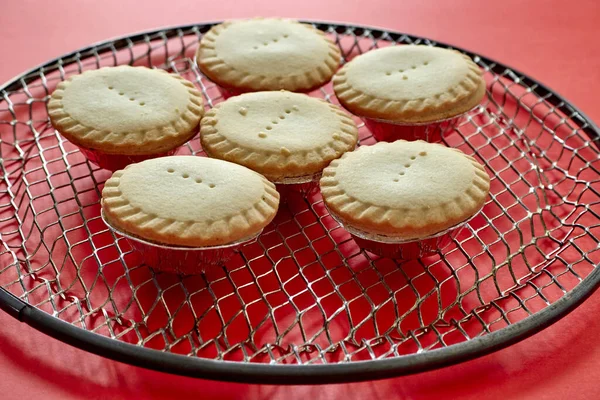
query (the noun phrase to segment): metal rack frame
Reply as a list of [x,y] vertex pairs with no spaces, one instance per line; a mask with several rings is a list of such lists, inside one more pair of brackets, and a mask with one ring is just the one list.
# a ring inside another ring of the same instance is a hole
[[[5,158],[0,163],[5,186],[0,190],[0,308],[21,321],[57,339],[96,354],[126,363],[185,376],[250,383],[300,384],[371,380],[431,370],[481,356],[513,344],[542,330],[562,318],[593,293],[600,283],[600,270],[595,262],[592,249],[582,253],[582,260],[592,266],[584,276],[574,270],[572,264],[568,264],[564,273],[547,272],[550,262],[560,256],[560,249],[541,254],[545,260],[538,266],[528,266],[533,275],[515,279],[515,286],[506,290],[506,298],[518,299],[516,308],[504,309],[491,299],[486,310],[498,308],[500,316],[496,321],[484,321],[475,309],[467,313],[470,319],[481,319],[483,331],[472,337],[461,330],[459,322],[453,332],[461,332],[465,339],[456,343],[444,343],[445,334],[438,331],[435,325],[421,326],[419,331],[401,332],[391,345],[392,349],[381,355],[373,352],[376,345],[358,341],[355,344],[371,352],[370,359],[365,360],[356,355],[359,353],[348,351],[342,341],[336,342],[329,337],[328,323],[332,322],[320,301],[323,298],[313,294],[314,300],[327,322],[323,329],[331,345],[330,350],[315,345],[309,349],[308,339],[290,352],[294,364],[284,357],[272,354],[270,345],[256,351],[269,359],[256,363],[244,352],[244,362],[226,361],[228,347],[238,346],[225,344],[225,351],[216,355],[217,360],[202,357],[190,357],[165,351],[171,349],[165,345],[161,352],[144,346],[148,342],[136,331],[139,338],[138,346],[126,342],[109,328],[110,333],[104,335],[86,329],[84,310],[79,320],[61,320],[61,309],[54,307],[53,299],[58,294],[70,299],[59,286],[55,293],[48,290],[50,300],[41,304],[53,304],[49,311],[23,300],[40,285],[29,288],[23,279],[37,274],[28,263],[36,255],[25,247],[29,236],[23,234],[24,218],[18,222],[22,243],[19,249],[4,239],[13,233],[7,230],[11,217],[5,217],[6,204],[16,209],[15,214],[19,220],[19,205],[13,203],[19,188],[17,184],[13,194],[12,182],[22,182],[29,156],[19,148],[19,158]],[[465,124],[456,128],[464,146],[478,156],[480,149],[469,141],[490,126],[501,134],[486,139],[490,145],[499,137],[515,134],[517,137],[524,134],[533,121],[542,127],[541,135],[548,134],[566,147],[569,137],[560,139],[556,132],[562,123],[575,133],[579,139],[586,142],[584,150],[597,153],[596,142],[600,138],[600,129],[578,109],[562,97],[537,81],[496,61],[449,45],[397,32],[391,32],[378,28],[316,22],[310,22],[336,37],[346,56],[354,51],[362,52],[361,41],[371,42],[375,46],[382,42],[419,43],[454,48],[470,55],[492,78],[487,106],[472,114]],[[87,60],[100,66],[105,54],[114,59],[114,64],[122,63],[118,60],[118,54],[130,54],[129,63],[145,62],[147,65],[161,65],[179,73],[188,73],[201,89],[210,107],[217,98],[209,82],[194,69],[186,55],[189,44],[184,44],[184,37],[198,38],[214,24],[212,23],[160,29],[101,42],[47,62],[13,79],[0,88],[0,115],[7,112],[12,115],[12,122],[0,121],[12,129],[19,123],[10,96],[28,93],[28,86],[40,81],[47,94],[46,76],[59,73],[55,80],[63,79],[72,72],[64,72],[69,66],[76,65],[80,71]],[[340,246],[350,243],[346,237],[339,238],[335,232],[337,228],[326,223],[326,216],[314,210],[320,205],[318,196],[303,201],[306,209],[317,217],[318,224],[326,230],[326,239],[332,242],[338,253]],[[506,207],[496,197],[507,191],[513,194],[512,186],[501,178],[505,170],[494,171],[492,163],[487,165],[495,174],[495,178],[505,189],[492,196],[491,204],[496,203],[508,217],[514,207],[527,209],[523,199],[527,196],[516,195],[516,206]],[[284,234],[280,234],[284,248],[291,254],[274,261],[268,254],[272,248],[261,243],[263,254],[273,264],[274,274],[277,274],[277,265],[282,259],[292,260],[298,265],[299,277],[303,267],[295,257],[296,250],[287,244]],[[483,228],[469,228],[469,236],[455,241],[454,254],[462,252],[471,257],[473,254],[464,248],[470,238],[480,238]],[[68,157],[76,157],[78,151],[65,149],[66,142],[55,134],[52,138],[69,168]],[[1,280],[11,267],[18,272],[18,282],[23,292],[5,288],[12,285]],[[449,262],[447,264],[451,276],[439,283],[434,277],[439,302],[441,285],[455,278],[458,286],[458,272],[463,266],[456,267]],[[544,169],[537,168],[543,195],[553,190],[553,181],[546,180]],[[562,288],[563,295],[552,301],[544,296],[544,288],[557,285]],[[404,355],[397,350],[402,340],[417,343],[417,349]],[[119,249],[119,261],[125,265],[132,251],[121,251],[121,241],[113,236],[115,247]],[[437,340],[433,345],[421,346],[419,335],[434,332]],[[166,51],[158,60],[153,59],[153,41],[159,40]],[[535,312],[528,308],[528,301],[534,298],[545,299],[545,305]],[[572,288],[561,287],[560,278],[574,275],[578,282]],[[512,118],[503,109],[511,96],[518,106]],[[591,227],[575,221],[572,226],[582,226],[587,239],[597,241]],[[378,259],[363,252],[351,255],[363,257],[373,271]],[[530,117],[526,125],[518,122],[518,108],[528,109]],[[550,283],[536,286],[531,280],[538,273],[549,277]],[[34,132],[34,142],[42,153],[44,146],[31,119],[28,121]],[[519,297],[515,292],[528,285],[535,293],[530,298]],[[343,351],[342,362],[327,362],[328,353]],[[299,226],[300,233],[310,243],[304,248],[312,249],[319,259],[313,240]],[[585,210],[595,215],[595,203],[572,203],[573,208],[584,205]],[[550,115],[560,119],[556,131],[545,125]],[[172,54],[168,48],[170,41],[181,41],[181,50]],[[303,337],[309,330],[300,324],[305,309],[296,309]],[[540,157],[540,160],[549,155],[544,149],[531,149],[531,153]],[[84,160],[75,166],[86,165],[91,176],[98,170]],[[15,265],[2,265],[2,256],[13,257]],[[526,316],[515,319],[510,316],[513,311],[528,311]],[[362,126],[361,142],[367,143],[372,139]],[[242,265],[233,272],[241,270],[255,259],[244,256]],[[147,46],[147,52],[135,56],[136,45]],[[571,161],[579,157],[586,161],[583,150],[573,152]],[[500,319],[507,325],[496,331],[491,326]],[[330,91],[321,90],[320,95],[328,100],[334,100]],[[534,109],[540,103],[547,112],[540,117]],[[371,304],[371,317],[374,322],[379,305]],[[355,300],[343,301],[349,319],[352,317],[348,304]],[[46,163],[43,170],[48,181],[54,174],[48,171]],[[429,273],[430,264],[422,264],[423,276]],[[575,245],[567,235],[562,247]],[[588,182],[586,190],[595,191],[595,181]],[[487,224],[494,225],[496,217],[485,216]],[[526,251],[527,244],[514,251],[515,256]],[[598,171],[590,165],[590,158],[584,166],[595,174]],[[465,256],[467,264],[476,270],[474,260]],[[526,102],[526,96],[535,96],[534,106]],[[544,237],[550,236],[557,230],[548,227]],[[308,360],[302,359],[302,354],[318,354]],[[501,89],[499,97],[493,93],[494,84]],[[108,318],[107,327],[122,316]],[[99,217],[85,218],[81,227]],[[333,282],[330,275],[325,274],[335,285],[336,294],[341,282]],[[361,286],[362,296],[368,298],[368,289]],[[201,150],[190,146],[189,153],[196,154]],[[28,105],[40,100],[30,95]],[[535,145],[535,140],[522,143],[526,147]],[[282,291],[286,282],[277,275]],[[567,162],[565,173],[569,177],[571,164]],[[416,291],[410,277],[406,277],[411,289]],[[276,225],[271,232],[277,233],[283,225]],[[379,281],[385,283],[386,275],[379,274]],[[581,179],[575,179],[582,170],[581,166],[573,179],[579,183]],[[563,226],[571,213],[560,219]],[[519,170],[516,175],[523,180],[526,177]],[[513,169],[513,160],[503,161]],[[346,259],[340,268],[350,268]],[[499,285],[495,271],[490,276]],[[288,303],[297,295],[288,293]],[[511,219],[517,230],[520,221]],[[103,265],[94,250],[97,264]],[[19,258],[17,252],[23,250],[24,257]],[[504,239],[503,232],[493,228]],[[230,272],[225,272],[226,279],[230,279]],[[211,283],[204,277],[208,289]],[[105,231],[91,234],[106,235]],[[69,229],[62,228],[64,236]],[[562,239],[552,238],[560,244]],[[258,285],[256,276],[251,279]],[[489,255],[495,265],[494,255]],[[349,44],[341,43],[350,38]],[[351,279],[358,279],[354,272]],[[358,328],[351,328],[355,335]],[[478,280],[475,291],[479,292]],[[399,328],[400,320],[394,322]],[[478,118],[485,118],[484,124]],[[440,255],[441,264],[445,258]],[[137,327],[139,321],[132,322]]]

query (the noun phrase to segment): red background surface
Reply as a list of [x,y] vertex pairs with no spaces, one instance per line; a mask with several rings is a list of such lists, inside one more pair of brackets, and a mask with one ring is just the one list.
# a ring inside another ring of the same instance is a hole
[[[443,1],[423,0],[335,0],[326,2],[322,0],[285,1],[264,0],[243,4],[228,0],[205,2],[156,1],[132,2],[111,0],[95,1],[18,1],[0,0],[0,82],[6,81],[23,71],[47,60],[97,41],[138,31],[164,26],[257,15],[271,15],[347,22],[384,27],[451,43],[504,62],[542,81],[565,96],[597,122],[600,118],[600,54],[597,50],[600,13],[593,0],[577,1],[543,0],[488,2],[468,0]],[[0,396],[9,399],[43,398],[47,399],[108,398],[257,398],[261,399],[378,398],[435,399],[445,398],[488,399],[579,399],[600,397],[600,344],[597,338],[600,327],[600,296],[593,296],[574,312],[547,330],[505,350],[467,363],[418,375],[365,383],[317,386],[278,386],[231,384],[179,377],[132,367],[89,354],[56,341],[0,313]]]

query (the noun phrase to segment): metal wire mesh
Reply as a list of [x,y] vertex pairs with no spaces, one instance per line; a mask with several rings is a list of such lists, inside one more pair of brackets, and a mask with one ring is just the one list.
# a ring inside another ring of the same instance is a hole
[[[114,236],[100,220],[100,189],[110,174],[88,162],[80,152],[51,128],[45,106],[51,92],[60,81],[88,69],[121,64],[145,65],[168,69],[197,84],[210,107],[222,100],[218,91],[199,71],[192,60],[198,40],[209,25],[170,29],[110,42],[57,60],[54,64],[29,72],[0,92],[0,150],[2,174],[0,185],[0,286],[26,302],[80,328],[135,345],[196,357],[254,363],[289,364],[335,363],[398,357],[462,343],[513,324],[545,308],[572,291],[599,264],[600,196],[598,136],[580,114],[523,75],[477,56],[474,60],[483,68],[488,86],[487,100],[443,139],[447,145],[461,149],[484,163],[491,177],[491,195],[483,211],[443,253],[420,260],[401,262],[363,252],[326,212],[320,194],[286,193],[276,218],[255,243],[246,246],[229,263],[193,277],[157,273],[143,264],[126,239]],[[370,49],[394,44],[435,43],[407,36],[360,28],[319,25],[335,39],[347,60]],[[203,155],[197,136],[178,153]],[[311,94],[337,103],[329,85]],[[374,143],[369,131],[360,123],[360,145]]]

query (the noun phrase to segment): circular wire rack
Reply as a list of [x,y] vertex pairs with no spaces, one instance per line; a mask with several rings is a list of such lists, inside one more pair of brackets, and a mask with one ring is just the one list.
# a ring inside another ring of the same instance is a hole
[[[422,371],[470,359],[510,345],[546,327],[568,313],[595,290],[599,282],[600,196],[598,128],[572,105],[540,83],[507,66],[464,50],[483,70],[488,89],[486,99],[443,139],[445,144],[471,154],[484,164],[491,178],[491,193],[483,210],[441,254],[413,261],[391,260],[362,251],[328,214],[319,193],[283,193],[279,214],[254,243],[245,246],[228,263],[189,277],[156,272],[145,265],[126,239],[112,234],[101,220],[99,200],[103,183],[111,174],[90,163],[77,148],[59,135],[50,125],[45,104],[57,83],[85,70],[124,64],[163,68],[187,78],[202,91],[208,108],[223,100],[218,89],[200,73],[192,58],[199,40],[213,23],[158,30],[103,42],[46,63],[14,79],[0,89],[0,306],[10,314],[53,337],[98,354],[135,365],[185,375],[223,380],[272,383],[320,383],[375,379]],[[338,43],[345,61],[379,46],[420,44],[452,47],[438,42],[381,29],[326,23],[313,23]],[[177,153],[204,156],[198,136]],[[338,104],[329,84],[310,94]],[[357,117],[361,146],[376,142]]]

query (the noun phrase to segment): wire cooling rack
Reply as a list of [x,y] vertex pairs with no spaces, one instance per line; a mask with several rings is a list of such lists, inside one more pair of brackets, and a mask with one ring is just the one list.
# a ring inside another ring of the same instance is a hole
[[[104,42],[51,61],[20,76],[0,89],[0,150],[2,174],[0,185],[0,306],[15,317],[59,339],[98,354],[137,365],[190,376],[250,382],[309,383],[374,379],[426,370],[472,358],[509,345],[540,330],[562,317],[592,293],[599,281],[600,196],[598,130],[580,111],[538,82],[502,64],[466,51],[484,71],[488,90],[485,101],[444,138],[445,143],[477,158],[491,175],[491,194],[483,210],[441,255],[403,263],[363,252],[326,212],[320,194],[285,193],[278,215],[255,243],[246,246],[230,262],[192,277],[158,273],[144,265],[125,238],[115,237],[101,221],[99,201],[102,185],[111,173],[94,166],[71,144],[52,130],[45,106],[51,92],[60,81],[89,69],[124,64],[151,66],[172,71],[195,83],[210,107],[222,100],[216,87],[199,72],[192,59],[199,39],[212,23],[160,30]],[[403,34],[347,25],[315,23],[338,43],[345,61],[370,49],[397,44],[447,45]],[[178,153],[203,155],[197,136]],[[337,104],[329,84],[311,94]],[[375,143],[370,132],[360,123],[360,145]]]

